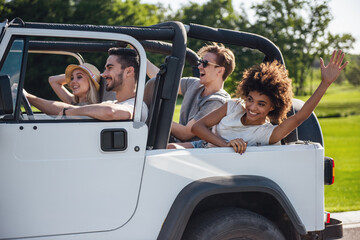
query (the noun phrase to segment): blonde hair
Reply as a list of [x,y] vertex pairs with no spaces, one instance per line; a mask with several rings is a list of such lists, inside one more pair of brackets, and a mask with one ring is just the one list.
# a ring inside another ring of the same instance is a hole
[[[92,82],[90,78],[88,79],[90,88],[87,94],[86,99],[86,104],[92,104],[99,103],[100,101],[99,93],[96,89],[95,84],[94,86],[93,80]],[[79,97],[74,95],[73,100],[74,105],[78,105],[82,103],[79,102]],[[88,75],[85,76],[89,77]]]

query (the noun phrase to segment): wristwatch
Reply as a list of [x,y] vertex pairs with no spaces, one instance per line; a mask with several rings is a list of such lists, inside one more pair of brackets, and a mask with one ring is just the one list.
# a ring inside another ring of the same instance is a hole
[[66,115],[66,110],[70,109],[68,108],[63,108],[62,115],[64,118]]

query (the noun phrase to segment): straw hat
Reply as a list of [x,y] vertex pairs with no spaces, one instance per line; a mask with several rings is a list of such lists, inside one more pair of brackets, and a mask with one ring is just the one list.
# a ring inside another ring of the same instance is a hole
[[69,84],[71,80],[71,76],[73,71],[77,69],[83,70],[89,77],[93,83],[97,91],[99,90],[100,86],[99,84],[100,80],[100,72],[94,65],[87,63],[83,63],[85,64],[78,65],[72,64],[67,67],[65,71],[65,75],[66,83]]

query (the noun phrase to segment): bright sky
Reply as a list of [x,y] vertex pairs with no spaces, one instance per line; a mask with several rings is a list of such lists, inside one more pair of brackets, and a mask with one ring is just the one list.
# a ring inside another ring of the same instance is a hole
[[[334,18],[330,23],[329,28],[330,32],[334,34],[350,33],[356,40],[354,47],[350,52],[354,54],[360,54],[360,0],[329,0],[330,4],[331,12]],[[181,6],[190,2],[196,2],[200,4],[209,1],[207,0],[142,0],[141,3],[152,3],[154,4],[160,2],[164,4],[165,6],[169,4],[173,10],[180,8]],[[240,3],[244,5],[245,9],[250,9],[251,4],[257,1],[253,0],[232,0],[235,9],[240,6]],[[251,13],[249,11],[249,17],[251,17]]]

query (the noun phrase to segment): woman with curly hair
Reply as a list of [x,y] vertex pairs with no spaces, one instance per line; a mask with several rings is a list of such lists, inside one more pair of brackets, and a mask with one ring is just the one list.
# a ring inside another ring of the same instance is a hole
[[[329,86],[335,81],[348,62],[342,63],[345,55],[340,50],[333,52],[330,62],[327,66],[324,66],[324,61],[320,58],[322,81],[314,93],[297,113],[288,118],[285,117],[292,104],[292,92],[291,81],[283,65],[276,61],[269,63],[264,63],[252,67],[244,72],[244,76],[238,87],[237,93],[241,96],[241,100],[231,100],[221,107],[198,120],[192,127],[192,132],[211,146],[228,147],[232,146],[235,151],[241,154],[245,152],[247,146],[277,144],[303,122],[308,118],[319,102]],[[190,147],[195,145],[183,144],[182,147]],[[195,144],[198,146],[204,146],[204,144]]]

